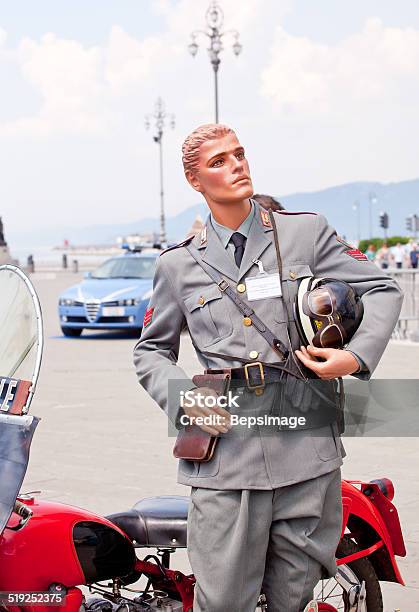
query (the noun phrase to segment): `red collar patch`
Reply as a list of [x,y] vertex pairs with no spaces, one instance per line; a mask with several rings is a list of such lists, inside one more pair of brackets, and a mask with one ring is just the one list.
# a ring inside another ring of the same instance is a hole
[[272,225],[270,220],[269,213],[267,210],[261,209],[260,211],[261,221],[263,226],[265,227],[272,228]]
[[207,226],[204,226],[201,231],[200,238],[200,246],[202,246],[206,245],[207,241]]

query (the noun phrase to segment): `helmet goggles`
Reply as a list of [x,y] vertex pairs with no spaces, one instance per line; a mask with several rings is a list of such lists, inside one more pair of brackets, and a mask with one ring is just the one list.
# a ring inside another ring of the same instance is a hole
[[336,301],[333,294],[329,291],[327,285],[316,289],[303,296],[303,311],[310,317],[315,319],[315,323],[319,320],[319,329],[313,339],[313,345],[324,348],[338,347],[343,347],[346,342],[346,334],[345,330],[341,324],[339,315],[336,311]]
[[304,326],[298,325],[301,338],[319,348],[343,348],[347,344],[359,325],[363,312],[362,302],[350,285],[343,281],[332,279],[322,279],[316,280],[312,279],[303,279],[306,281],[300,288],[298,303],[299,315],[296,319]]

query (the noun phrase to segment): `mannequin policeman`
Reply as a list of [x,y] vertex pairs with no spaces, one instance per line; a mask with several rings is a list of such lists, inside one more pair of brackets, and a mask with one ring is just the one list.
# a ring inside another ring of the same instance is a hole
[[[196,405],[184,409],[188,416],[217,415],[222,418],[200,428],[219,437],[213,458],[207,463],[179,460],[178,482],[192,487],[188,524],[188,555],[197,580],[193,612],[254,611],[262,585],[270,611],[293,612],[304,610],[324,567],[331,577],[336,571],[334,556],[341,532],[341,483],[340,468],[344,454],[335,423],[306,431],[279,431],[265,437],[257,428],[243,435],[233,435],[228,411],[220,407],[209,408]],[[162,254],[157,264],[152,295],[140,339],[133,353],[139,381],[175,424],[180,416],[179,402],[169,396],[170,382],[176,382],[176,389],[195,389],[195,385],[177,364],[181,331],[187,326],[200,363],[206,368],[241,367],[243,359],[272,363],[279,359],[272,349],[185,248],[190,241],[205,264],[222,274],[244,302],[249,298],[244,279],[258,275],[260,261],[267,273],[278,271],[272,224],[267,213],[252,199],[253,189],[245,153],[234,132],[226,126],[212,124],[199,127],[185,140],[182,151],[185,176],[192,187],[203,195],[211,211],[203,231]],[[258,316],[285,344],[290,342],[299,360],[320,378],[329,379],[351,374],[367,381],[377,365],[397,321],[403,297],[397,284],[339,238],[323,216],[312,213],[289,213],[282,211],[274,214],[282,258],[282,296],[249,302]],[[290,307],[297,291],[299,279],[310,274],[346,280],[363,299],[364,319],[345,350],[300,347]],[[261,394],[245,393],[243,408],[250,404],[253,411],[275,405],[273,385],[267,385]],[[193,393],[214,394],[209,388],[202,388]]]

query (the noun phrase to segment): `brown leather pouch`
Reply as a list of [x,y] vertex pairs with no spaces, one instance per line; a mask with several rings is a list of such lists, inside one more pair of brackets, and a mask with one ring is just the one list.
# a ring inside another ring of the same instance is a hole
[[[200,462],[206,462],[211,460],[213,455],[218,438],[204,431],[198,426],[193,424],[187,426],[179,431],[173,450],[173,455],[179,459],[185,459]],[[206,371],[204,374],[196,375],[191,379],[197,387],[208,387],[216,391],[217,395],[223,395],[227,394],[230,386],[231,375],[228,368],[222,372],[213,374]]]

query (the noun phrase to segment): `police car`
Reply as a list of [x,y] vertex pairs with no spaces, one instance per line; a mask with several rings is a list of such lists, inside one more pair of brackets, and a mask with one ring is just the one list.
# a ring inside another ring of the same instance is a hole
[[142,247],[131,249],[126,248],[126,253],[108,259],[93,272],[86,273],[83,281],[67,289],[59,298],[58,312],[62,332],[65,336],[76,337],[81,335],[83,329],[91,329],[95,330],[110,329],[141,331],[145,312],[152,292],[152,285],[157,258],[162,251],[157,248]]

